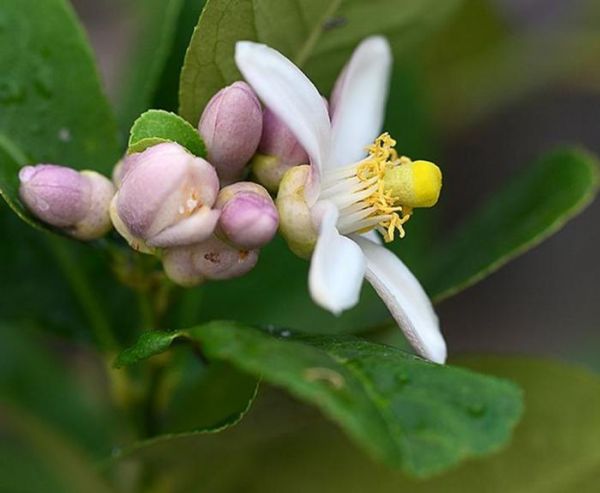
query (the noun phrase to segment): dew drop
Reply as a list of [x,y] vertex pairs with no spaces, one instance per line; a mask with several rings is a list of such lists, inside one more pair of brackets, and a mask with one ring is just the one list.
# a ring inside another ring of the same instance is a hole
[[72,138],[70,130],[67,128],[61,128],[58,133],[58,137],[61,142],[70,142]]
[[3,80],[0,80],[0,102],[7,103],[16,103],[23,100],[25,94],[22,85],[18,82],[12,79],[7,79]]
[[473,403],[469,405],[468,405],[467,409],[469,414],[474,417],[480,417],[484,415],[486,411],[486,407],[485,404],[481,403]]
[[407,373],[401,372],[395,374],[394,378],[397,384],[401,386],[403,386],[409,383],[410,382],[410,378]]
[[52,79],[48,71],[42,68],[39,68],[35,77],[34,81],[34,85],[39,94],[44,98],[49,99],[52,95],[54,90],[53,85]]

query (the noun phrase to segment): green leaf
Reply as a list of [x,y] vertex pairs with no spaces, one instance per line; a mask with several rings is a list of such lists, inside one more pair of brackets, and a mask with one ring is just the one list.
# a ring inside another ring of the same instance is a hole
[[505,443],[521,413],[521,396],[519,390],[508,382],[447,366],[435,365],[393,348],[351,338],[295,337],[285,331],[275,334],[226,322],[214,322],[185,331],[154,336],[152,341],[145,340],[128,351],[124,361],[131,363],[154,354],[169,341],[182,339],[196,345],[208,358],[225,361],[272,384],[283,387],[297,397],[312,403],[343,427],[352,438],[376,457],[393,467],[403,469],[416,476],[427,476],[445,469],[468,457],[489,453]]
[[205,0],[184,0],[178,22],[172,49],[164,68],[152,107],[174,112],[178,111],[179,104],[178,97],[180,81],[180,75],[187,49],[194,30],[197,24],[201,12],[204,6]]
[[453,234],[446,244],[441,244],[438,250],[430,255],[429,270],[423,280],[430,294],[437,299],[448,297],[479,281],[518,255],[533,247],[558,230],[570,219],[576,215],[593,200],[598,190],[598,162],[591,154],[576,150],[562,150],[548,155],[513,179],[511,183],[495,195]]
[[127,132],[138,115],[149,108],[156,94],[161,77],[176,35],[179,17],[184,0],[137,0],[129,7],[135,10],[138,28],[135,37],[134,44],[124,64],[127,71],[120,77],[123,79],[117,105],[121,130]]
[[119,157],[116,128],[109,105],[102,91],[90,48],[82,30],[68,2],[64,0],[2,0],[0,7],[0,131],[24,151],[31,161],[69,165],[78,169],[93,169],[108,174]]
[[306,72],[325,93],[329,91],[337,74],[359,41],[370,34],[382,34],[388,37],[397,55],[403,54],[435,29],[441,21],[451,13],[460,2],[456,0],[444,2],[443,6],[433,0],[406,0],[400,3],[394,0],[380,0],[369,2],[358,0],[323,0],[208,0],[189,47],[182,72],[180,90],[180,114],[193,124],[197,122],[206,103],[220,88],[241,78],[233,59],[234,45],[237,40],[257,40],[280,50]]
[[22,204],[19,197],[19,188],[20,184],[18,174],[21,167],[26,163],[26,159],[22,152],[7,138],[0,134],[0,194],[12,210],[24,221],[31,226],[39,229],[51,231],[51,228],[35,219]]
[[141,152],[147,148],[162,142],[176,142],[186,148],[192,153],[197,156],[202,157],[206,157],[206,148],[197,130],[176,114],[160,110],[149,110],[138,118],[131,129],[129,144],[129,153]]
[[458,361],[472,369],[515,381],[524,389],[525,414],[515,431],[514,439],[506,448],[491,456],[467,461],[458,467],[429,480],[414,480],[373,461],[328,423],[299,406],[272,395],[260,395],[252,411],[240,425],[216,436],[195,437],[157,444],[140,451],[134,456],[163,471],[165,476],[182,480],[173,493],[191,491],[199,483],[206,493],[241,491],[248,493],[303,493],[308,491],[323,493],[355,492],[386,493],[408,492],[416,493],[595,493],[598,488],[598,471],[600,467],[600,445],[597,438],[600,427],[600,378],[586,370],[569,366],[556,361],[529,359],[521,357],[471,357]]

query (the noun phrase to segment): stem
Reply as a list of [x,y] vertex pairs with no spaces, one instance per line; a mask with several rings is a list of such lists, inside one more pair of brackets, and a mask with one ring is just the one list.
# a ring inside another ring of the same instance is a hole
[[92,288],[90,281],[74,259],[65,242],[53,237],[48,237],[48,244],[63,272],[80,306],[88,318],[91,328],[98,342],[104,350],[116,350],[119,346],[117,339],[112,332],[110,323]]

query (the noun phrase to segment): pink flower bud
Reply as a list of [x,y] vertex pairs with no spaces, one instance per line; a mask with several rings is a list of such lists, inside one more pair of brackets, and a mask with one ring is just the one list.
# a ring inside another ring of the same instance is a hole
[[252,170],[256,179],[270,191],[276,192],[283,176],[288,169],[297,165],[308,164],[309,160],[306,152],[286,125],[269,109],[265,109],[263,117],[263,131],[257,154],[252,163]]
[[112,226],[108,214],[110,202],[115,192],[114,186],[107,178],[93,171],[85,171],[79,172],[71,168],[54,165],[42,164],[35,166],[27,166],[20,170],[19,177],[21,182],[20,189],[20,197],[31,213],[41,220],[52,226],[62,229],[73,237],[83,240],[89,240],[99,238],[108,232]]
[[111,217],[116,228],[129,242],[134,249],[149,252],[154,248],[161,248],[194,244],[205,240],[211,236],[219,218],[219,211],[212,208],[218,195],[219,183],[215,169],[206,161],[193,155],[177,143],[162,143],[147,149],[141,153],[128,156],[122,167],[127,170],[122,176],[122,183],[111,205]]
[[165,250],[163,257],[163,266],[167,275],[173,282],[185,286],[191,286],[199,284],[206,280],[222,280],[231,279],[245,275],[256,265],[258,258],[258,250],[243,250],[235,248],[214,237],[199,244]]
[[262,111],[259,101],[249,85],[244,82],[237,82],[219,91],[209,102],[204,111],[200,120],[198,129],[206,145],[208,153],[208,160],[216,169],[221,180],[227,184],[242,177],[244,172],[244,168],[256,151],[262,134]]
[[277,230],[279,222],[277,209],[267,190],[257,184],[249,182],[238,182],[222,189],[217,199],[216,207],[221,208],[221,216],[219,222],[219,232],[224,239],[236,247],[247,249],[254,249],[262,247],[271,241]]

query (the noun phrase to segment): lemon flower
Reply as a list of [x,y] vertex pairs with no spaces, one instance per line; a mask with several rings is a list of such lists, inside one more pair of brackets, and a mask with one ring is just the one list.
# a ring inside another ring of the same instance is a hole
[[357,48],[335,84],[329,108],[315,86],[291,61],[270,47],[247,41],[237,42],[235,56],[238,68],[264,104],[290,129],[308,154],[311,165],[296,166],[287,171],[281,182],[277,198],[281,231],[292,251],[301,256],[310,258],[309,287],[312,298],[319,305],[337,315],[358,303],[363,278],[367,279],[384,302],[410,342],[419,354],[441,364],[446,360],[446,346],[440,331],[437,317],[429,299],[418,281],[400,259],[383,246],[374,231],[379,231],[387,242],[404,235],[404,225],[416,207],[430,207],[436,203],[441,189],[441,173],[438,167],[428,161],[413,161],[397,153],[394,147],[396,143],[387,133],[381,134],[392,60],[389,44],[382,36],[366,38]]

